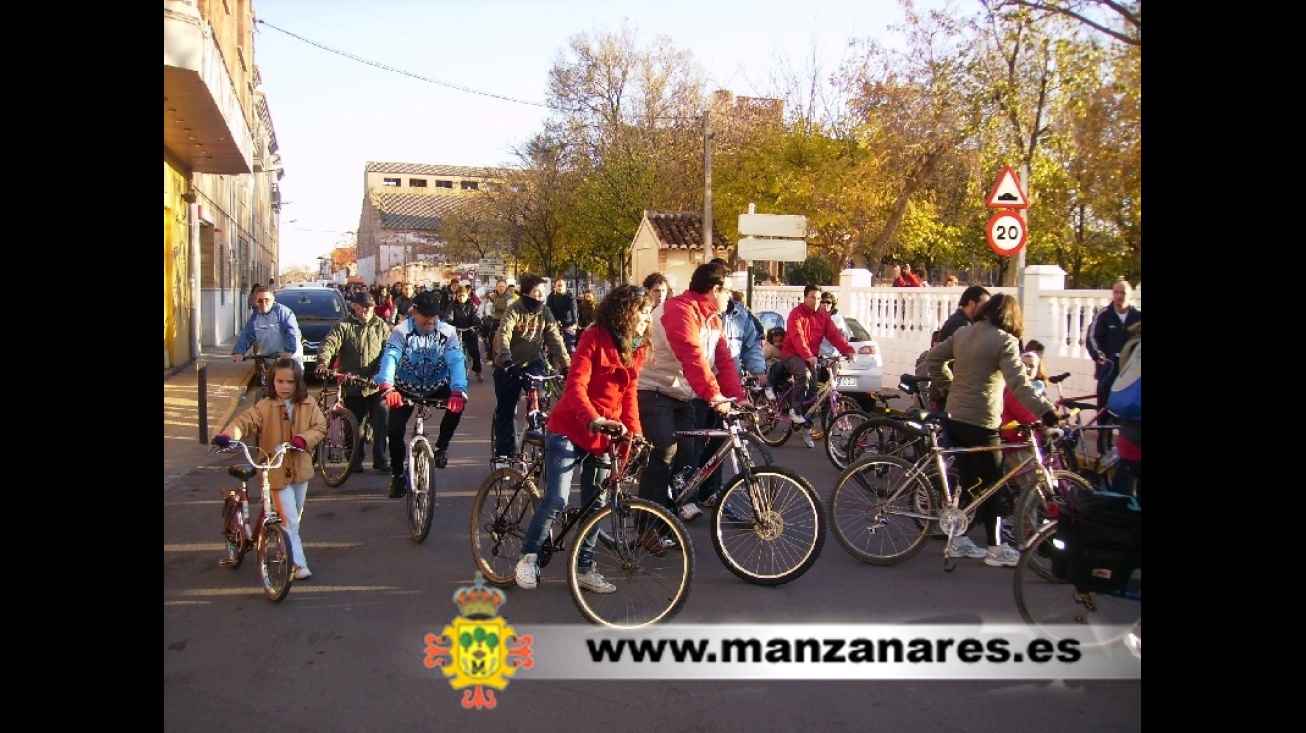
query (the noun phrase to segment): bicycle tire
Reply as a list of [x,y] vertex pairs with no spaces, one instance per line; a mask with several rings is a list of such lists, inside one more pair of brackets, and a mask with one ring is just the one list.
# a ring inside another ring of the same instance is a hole
[[435,481],[431,470],[432,450],[426,442],[418,442],[412,449],[411,454],[412,468],[410,472],[409,488],[406,505],[411,538],[418,543],[424,542],[429,533],[432,522],[435,497]]
[[777,401],[768,399],[764,392],[750,392],[747,397],[756,409],[756,422],[751,431],[761,439],[768,447],[780,447],[788,440],[793,430],[792,424],[786,419],[781,419],[779,415],[779,409]]
[[258,551],[260,566],[260,574],[266,598],[274,602],[280,602],[288,593],[293,579],[291,549],[289,534],[278,522],[271,522],[263,525],[260,535]]
[[[736,576],[750,583],[769,586],[781,585],[801,577],[815,562],[822,551],[825,538],[824,508],[817,491],[807,480],[792,470],[777,466],[765,466],[752,470],[753,493],[748,485],[748,476],[739,475],[723,490],[712,512],[711,524],[713,547],[723,564]],[[754,510],[753,492],[762,498],[764,505],[759,512]]]
[[843,411],[833,419],[828,422],[824,437],[824,451],[827,457],[837,470],[841,470],[846,467],[848,460],[848,447],[852,432],[860,425],[871,418],[870,414],[859,409]]
[[893,565],[911,558],[925,546],[933,527],[937,527],[935,492],[922,476],[914,476],[908,484],[904,481],[914,465],[898,457],[872,455],[850,464],[837,478],[828,503],[829,524],[837,542],[853,557],[868,564]]
[[234,570],[241,566],[248,548],[244,540],[244,515],[238,501],[227,496],[224,500],[224,549],[227,557],[219,563]]
[[917,429],[899,419],[878,415],[871,415],[856,427],[848,437],[847,451],[848,455],[847,463],[851,463],[873,454],[895,456],[914,464],[928,452],[929,442],[927,433]]
[[511,587],[515,582],[516,566],[521,556],[521,545],[530,522],[538,506],[540,498],[525,482],[525,476],[513,468],[501,468],[492,472],[478,488],[473,503],[469,534],[474,561],[488,583],[497,587]]
[[[1017,500],[1013,521],[1015,533],[1013,547],[1024,548],[1027,541],[1049,523],[1054,521],[1075,491],[1093,492],[1095,488],[1087,479],[1071,471],[1056,469],[1052,471],[1055,486],[1046,487],[1041,471],[1037,481],[1025,489]],[[1047,547],[1041,545],[1031,562],[1032,570],[1047,581],[1058,581],[1051,569]]]
[[[665,508],[644,500],[631,498],[623,500],[619,510],[610,504],[594,512],[580,523],[569,553],[567,579],[573,600],[583,616],[592,623],[617,629],[635,629],[671,620],[678,614],[687,600],[692,585],[695,567],[694,547],[682,522]],[[582,590],[578,582],[577,563],[582,546],[581,538],[602,528],[613,538],[612,542],[595,542],[592,567],[618,588],[615,592],[600,594]],[[674,540],[675,548],[666,550],[660,558],[645,547],[641,539],[644,531],[657,531],[661,538]]]
[[352,474],[356,457],[361,450],[359,427],[356,417],[348,410],[343,408],[327,411],[327,435],[318,445],[315,452],[315,463],[326,484],[331,487],[337,487],[343,484]]
[[1092,649],[1123,642],[1128,634],[1135,633],[1141,642],[1141,568],[1135,570],[1124,593],[1081,593],[1069,582],[1045,579],[1037,569],[1038,547],[1051,541],[1057,527],[1054,521],[1042,527],[1022,553],[1014,572],[1013,589],[1018,610],[1023,620],[1053,639],[1074,638],[1079,641],[1080,648]]
[[861,409],[861,405],[853,398],[849,396],[841,395],[832,406],[827,402],[822,406],[821,413],[821,428],[823,433],[828,434],[831,425],[836,418],[845,412],[852,411],[860,411],[864,413]]

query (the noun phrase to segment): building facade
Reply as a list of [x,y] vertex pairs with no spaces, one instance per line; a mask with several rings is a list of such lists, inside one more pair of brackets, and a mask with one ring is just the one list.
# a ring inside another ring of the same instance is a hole
[[247,293],[254,283],[273,283],[279,268],[278,228],[281,203],[277,184],[283,174],[268,100],[258,88],[261,77],[254,63],[253,0],[164,0],[164,365],[166,370],[198,358],[200,347],[221,344],[240,328],[248,314]]
[[663,212],[646,210],[630,246],[630,269],[633,283],[640,284],[650,273],[659,272],[666,276],[673,292],[681,292],[686,288],[695,269],[701,264],[717,257],[729,259],[730,246],[714,228],[712,232],[713,248],[705,251],[703,244],[703,217],[701,213],[685,212]]

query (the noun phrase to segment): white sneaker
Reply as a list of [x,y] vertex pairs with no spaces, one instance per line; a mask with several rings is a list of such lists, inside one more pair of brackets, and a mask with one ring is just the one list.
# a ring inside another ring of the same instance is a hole
[[294,579],[299,580],[304,580],[312,577],[312,573],[307,566],[298,567],[294,572]]
[[809,431],[802,431],[801,435],[804,443],[806,447],[810,449],[814,448],[814,442],[812,437]]
[[534,589],[537,587],[540,573],[537,561],[537,553],[527,553],[522,556],[517,565],[515,578],[517,586],[524,589]]
[[1018,564],[1020,557],[1019,553],[1007,544],[995,546],[989,546],[984,562],[986,565],[994,567],[1014,567]]
[[797,425],[802,425],[807,423],[806,418],[798,414],[794,409],[789,409],[788,416],[792,424]]
[[776,394],[772,388],[768,386],[764,389],[764,393],[767,399],[768,400],[774,402],[777,398]]
[[689,521],[702,515],[701,509],[693,502],[688,502],[680,507],[679,512],[679,516],[682,521]]
[[966,558],[977,559],[988,557],[988,552],[974,543],[969,537],[962,535],[962,536],[954,538],[948,549],[947,554],[948,558]]
[[592,569],[586,573],[578,574],[577,580],[578,584],[582,589],[601,594],[611,593],[617,590],[616,586],[606,581],[601,574]]

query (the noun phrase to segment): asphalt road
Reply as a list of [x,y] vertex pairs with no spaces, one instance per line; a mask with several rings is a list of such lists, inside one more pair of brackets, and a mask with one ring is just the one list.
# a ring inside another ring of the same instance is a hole
[[[165,489],[164,630],[165,731],[225,731],[252,725],[287,731],[390,731],[439,729],[551,731],[596,726],[606,730],[919,730],[928,725],[962,731],[1141,730],[1141,681],[980,680],[806,681],[677,681],[533,680],[525,669],[500,693],[494,710],[465,710],[441,673],[423,667],[425,634],[440,631],[457,616],[452,593],[471,582],[474,571],[468,538],[471,497],[489,469],[489,417],[493,408],[492,383],[472,384],[470,402],[445,470],[438,472],[439,504],[429,538],[420,545],[408,538],[403,501],[384,497],[388,478],[370,469],[333,490],[316,477],[311,483],[302,532],[314,578],[295,583],[285,600],[277,605],[263,598],[253,554],[236,571],[221,567],[219,487],[229,484],[230,456],[213,456],[212,464]],[[943,573],[941,540],[897,567],[860,564],[828,536],[821,557],[805,576],[782,587],[748,585],[728,572],[713,552],[704,517],[688,524],[698,557],[690,599],[673,624],[743,624],[1020,623],[1012,592],[1012,570],[963,559],[952,574]],[[538,624],[584,623],[567,592],[561,563],[555,557],[537,591],[509,589],[501,615],[518,630]],[[795,437],[772,453],[777,464],[796,469],[826,496],[837,474],[820,447],[810,451]]]

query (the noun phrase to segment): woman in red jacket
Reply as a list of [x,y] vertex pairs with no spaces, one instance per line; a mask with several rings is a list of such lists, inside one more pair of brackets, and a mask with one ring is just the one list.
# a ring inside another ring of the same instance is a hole
[[[650,323],[651,301],[644,289],[624,284],[608,294],[596,307],[593,326],[583,331],[571,359],[565,390],[549,416],[545,441],[545,461],[546,491],[523,541],[522,554],[516,569],[516,584],[523,589],[536,589],[539,579],[538,554],[555,518],[567,506],[573,473],[580,464],[582,505],[596,493],[608,470],[600,463],[611,438],[597,431],[604,428],[640,434],[636,384],[648,350],[644,340]],[[584,538],[576,564],[581,588],[595,593],[611,593],[617,589],[592,568],[593,549],[597,538],[597,529]]]

